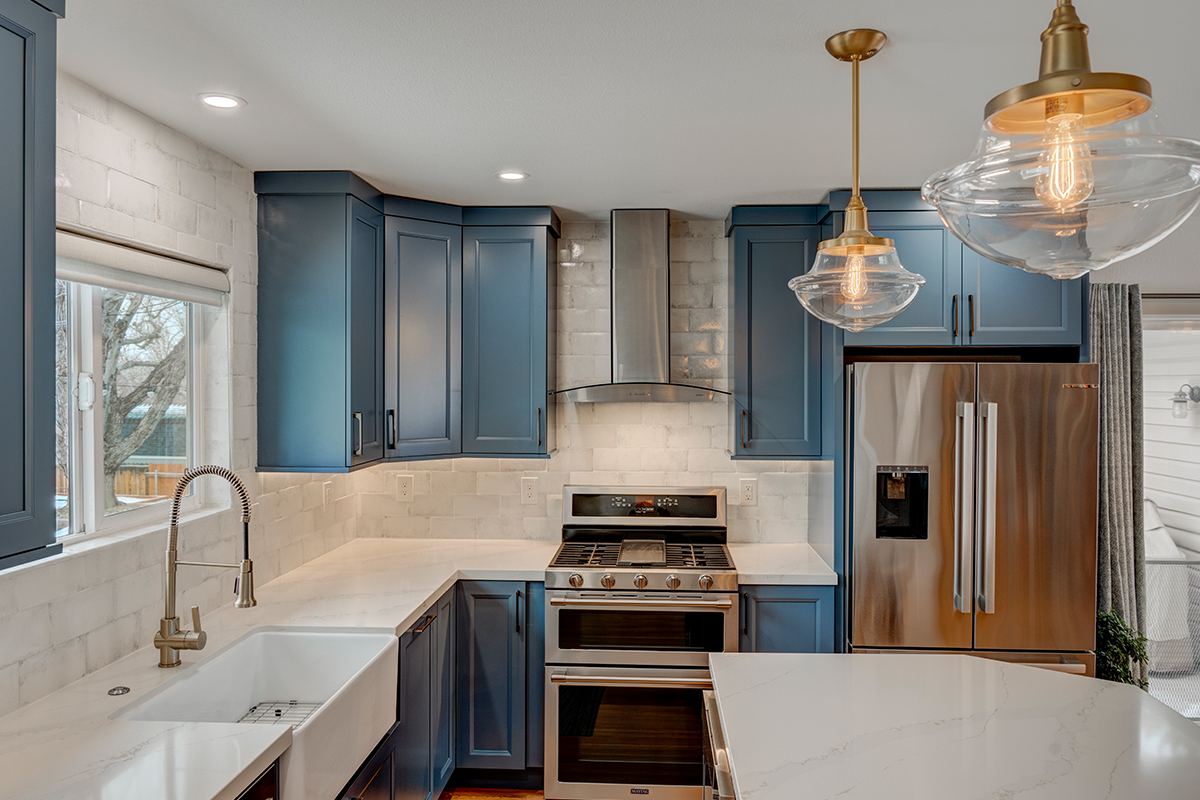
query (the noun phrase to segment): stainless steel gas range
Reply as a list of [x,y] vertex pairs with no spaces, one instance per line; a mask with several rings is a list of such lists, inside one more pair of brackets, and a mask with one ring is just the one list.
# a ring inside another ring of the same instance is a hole
[[738,613],[737,575],[726,544],[726,496],[724,488],[623,488],[565,487],[563,542],[546,572],[546,746],[545,795],[549,800],[607,800],[614,797],[647,796],[664,800],[701,800],[704,796],[703,738],[704,690],[711,688],[708,653],[737,651]]

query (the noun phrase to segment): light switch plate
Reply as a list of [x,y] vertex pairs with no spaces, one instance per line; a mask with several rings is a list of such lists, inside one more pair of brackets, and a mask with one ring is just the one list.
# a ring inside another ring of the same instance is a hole
[[744,478],[740,480],[739,503],[746,506],[753,506],[757,505],[758,494],[757,491],[757,479],[753,478]]
[[521,482],[521,504],[537,504],[537,491],[538,477],[522,477]]
[[407,474],[397,475],[397,480],[396,497],[399,502],[412,502],[414,493],[414,480],[412,475]]

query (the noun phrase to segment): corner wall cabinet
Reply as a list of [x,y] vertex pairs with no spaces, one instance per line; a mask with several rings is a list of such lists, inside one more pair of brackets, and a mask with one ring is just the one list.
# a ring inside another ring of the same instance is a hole
[[6,112],[0,116],[0,373],[5,377],[0,393],[0,547],[0,570],[61,552],[61,544],[56,543],[55,472],[55,378],[53,368],[55,345],[55,112],[56,19],[63,16],[63,0],[0,0],[0,100]]
[[729,241],[733,320],[733,399],[730,405],[730,454],[736,458],[819,458],[822,454],[822,336],[829,335],[820,321],[803,310],[786,283],[812,266],[820,236],[815,207],[736,207],[726,224]]
[[741,634],[739,638],[739,650],[745,652],[833,653],[835,645],[834,628],[834,586],[769,586],[747,585],[741,587]]
[[383,271],[383,216],[365,183],[345,182],[347,191],[305,194],[271,193],[285,188],[256,176],[259,210],[258,325],[258,457],[259,469],[308,472],[341,472],[382,459],[384,442],[382,361]]
[[[960,242],[946,229],[936,211],[926,205],[915,190],[864,191],[863,199],[871,210],[871,228],[876,235],[894,239],[904,267],[927,278],[912,304],[893,319],[868,330],[844,335],[844,346],[1081,346],[1087,278],[1060,282],[985,259]],[[837,209],[823,218],[828,234],[840,234],[844,214]],[[844,192],[833,192],[825,202],[830,210],[843,208],[849,196]]]
[[[259,470],[341,472],[377,461],[473,456],[545,456],[554,450],[554,407],[546,401],[554,382],[556,318],[558,217],[546,207],[467,208],[382,194],[349,172],[262,172],[254,174],[259,200]],[[356,209],[342,227],[334,218],[339,199]]]

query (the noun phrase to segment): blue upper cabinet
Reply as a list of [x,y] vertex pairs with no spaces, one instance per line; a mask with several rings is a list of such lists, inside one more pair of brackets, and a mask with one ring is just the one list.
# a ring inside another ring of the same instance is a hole
[[61,545],[55,543],[55,381],[53,368],[55,347],[55,88],[56,16],[40,4],[25,0],[0,0],[0,106],[6,110],[0,116],[0,373],[5,377],[0,392],[0,537],[0,569],[61,552]]
[[[341,472],[379,459],[383,456],[382,336],[383,215],[363,182],[333,185],[324,178],[347,173],[309,173],[322,179],[287,186],[276,180],[277,174],[257,173],[256,190],[259,195],[258,460],[259,470]],[[359,196],[343,193],[346,188],[356,190]]]
[[385,422],[388,457],[395,458],[458,455],[461,451],[462,230],[460,225],[390,216],[386,217],[385,270],[384,358],[386,387]]
[[[927,279],[911,305],[893,319],[861,333],[845,333],[845,346],[982,346],[1081,345],[1086,281],[1059,282],[987,260],[965,246],[946,229],[936,211],[924,204],[917,190],[864,191],[863,198],[870,211],[871,230],[877,235],[894,238],[903,266]],[[833,236],[841,232],[847,192],[831,192],[827,202],[832,210],[825,220]]]
[[463,229],[463,425],[462,452],[474,455],[543,455],[554,449],[548,442],[554,431],[554,405],[548,402],[548,376],[554,354],[553,299],[557,259],[551,228],[539,226],[469,227]]
[[815,207],[739,207],[734,209],[726,226],[729,231],[733,319],[733,402],[729,404],[731,413],[729,450],[734,458],[791,458],[820,457],[822,452],[821,369],[822,324],[802,308],[786,283],[811,268],[820,236]]

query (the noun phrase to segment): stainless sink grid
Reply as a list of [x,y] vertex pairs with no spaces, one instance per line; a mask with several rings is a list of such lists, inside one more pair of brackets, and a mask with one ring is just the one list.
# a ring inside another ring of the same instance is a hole
[[236,722],[246,724],[285,724],[290,725],[294,728],[299,726],[321,707],[322,703],[306,703],[295,701],[264,701],[253,706]]

